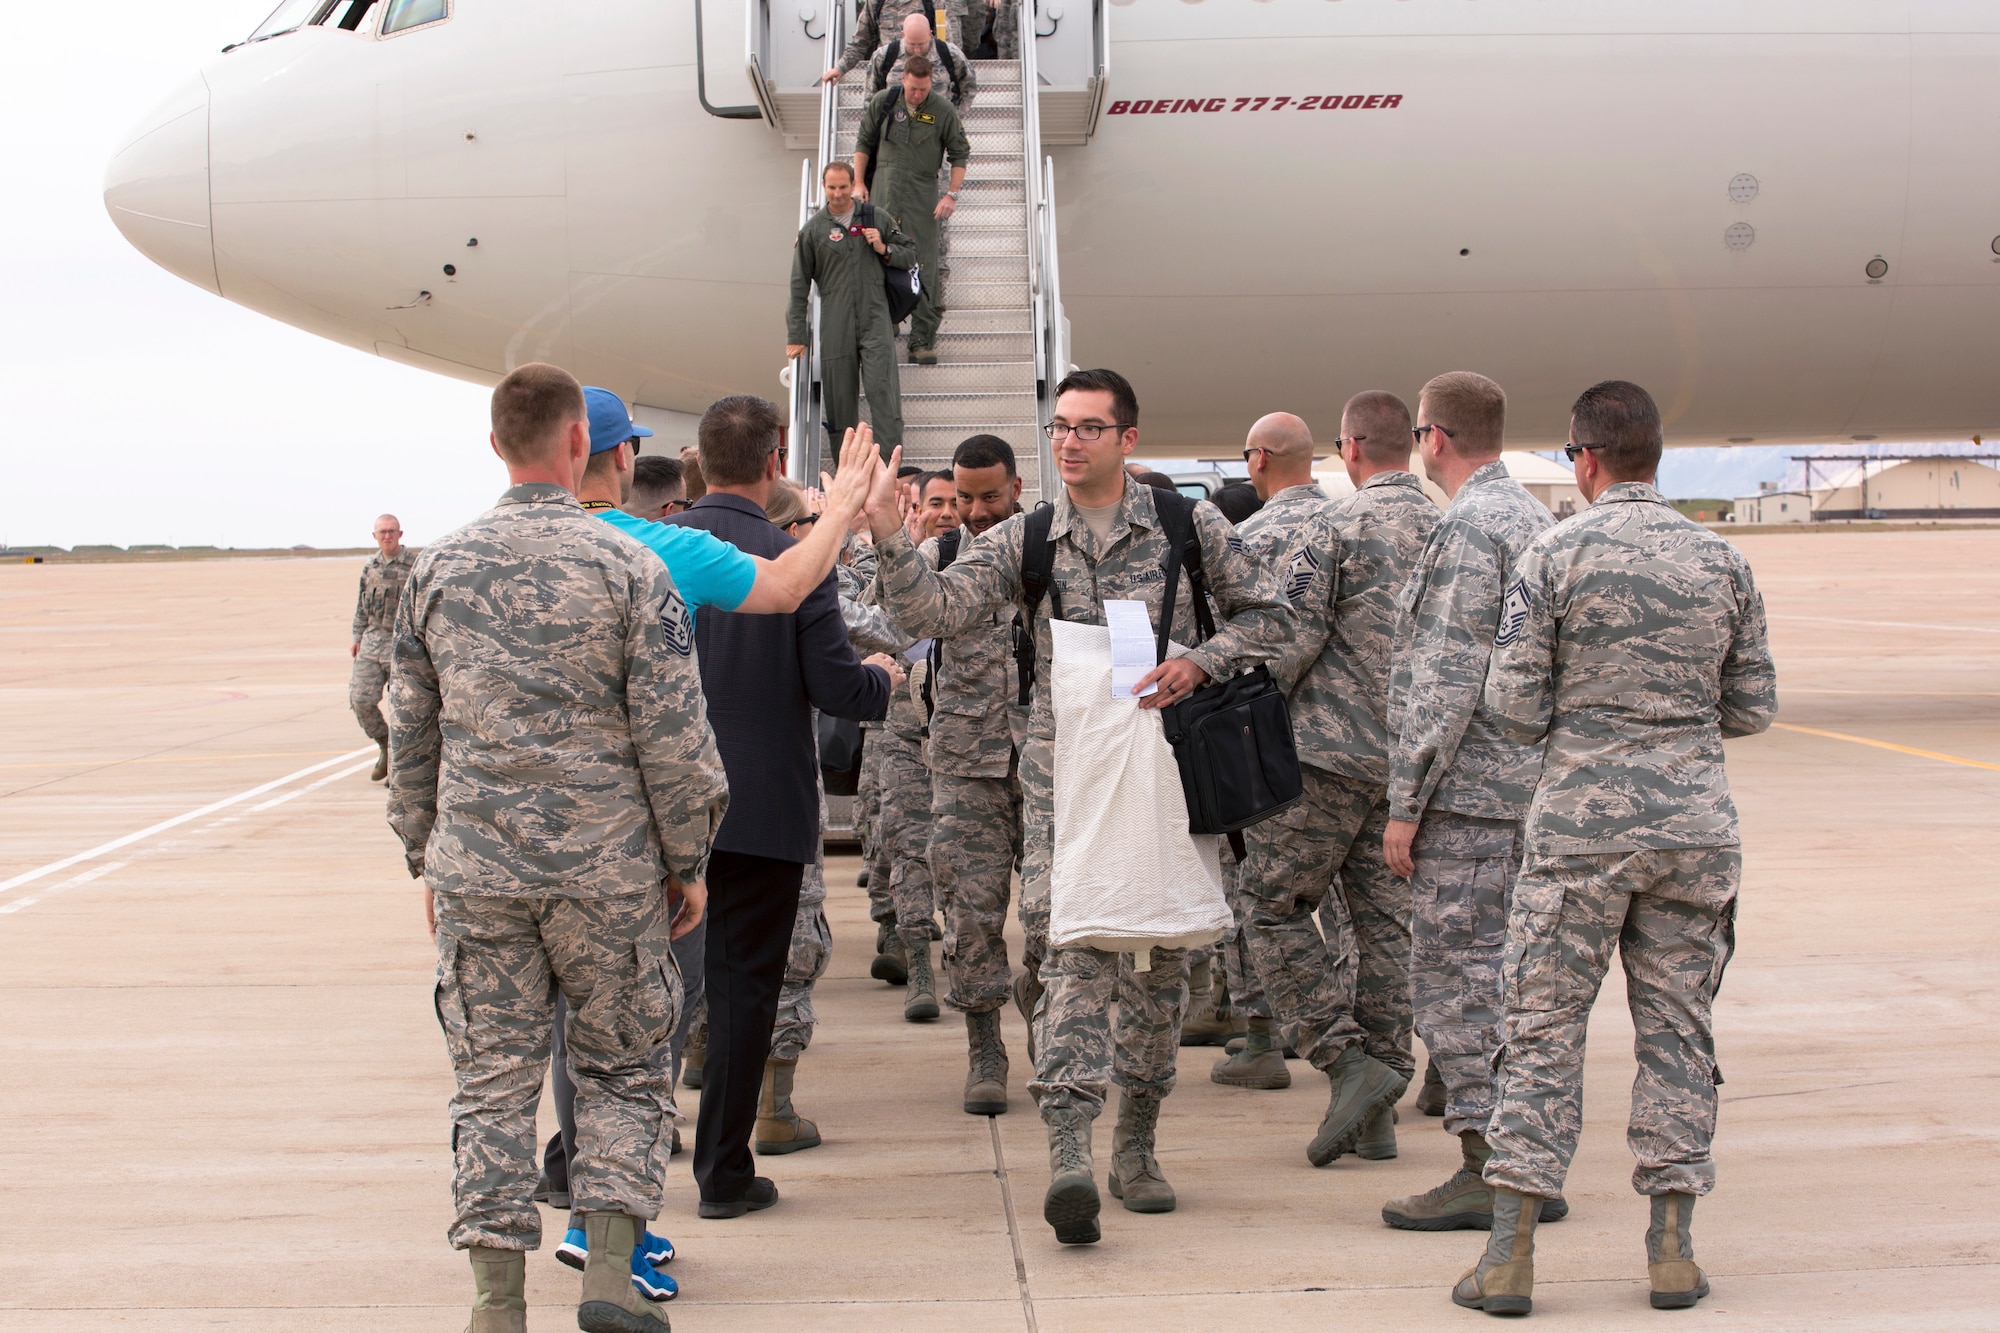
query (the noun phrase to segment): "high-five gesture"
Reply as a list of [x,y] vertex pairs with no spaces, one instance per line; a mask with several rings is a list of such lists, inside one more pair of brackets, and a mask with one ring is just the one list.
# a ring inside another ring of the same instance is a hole
[[830,516],[835,526],[845,529],[867,501],[878,471],[882,466],[870,424],[864,423],[845,432],[837,472],[832,478],[821,477],[826,493],[825,513]]
[[893,451],[888,461],[872,480],[866,503],[872,538],[877,542],[884,540],[903,526],[903,516],[899,508],[896,481],[896,475],[901,465],[902,450],[899,445]]

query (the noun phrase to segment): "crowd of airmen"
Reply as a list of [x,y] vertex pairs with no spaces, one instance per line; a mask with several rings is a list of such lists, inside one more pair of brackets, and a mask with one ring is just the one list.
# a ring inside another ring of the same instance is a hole
[[[1048,1129],[1051,1168],[1043,1216],[1063,1243],[1089,1244],[1101,1235],[1091,1125],[1119,1089],[1108,1190],[1135,1214],[1177,1207],[1154,1148],[1181,1045],[1235,1038],[1211,1077],[1247,1089],[1288,1086],[1291,1055],[1327,1076],[1329,1104],[1304,1146],[1312,1164],[1396,1156],[1396,1105],[1417,1075],[1413,1029],[1430,1060],[1419,1102],[1460,1144],[1463,1164],[1434,1190],[1383,1204],[1392,1228],[1488,1230],[1487,1249],[1451,1292],[1458,1304],[1503,1314],[1532,1308],[1534,1228],[1567,1214],[1562,1185],[1580,1133],[1584,1026],[1615,949],[1622,954],[1639,1055],[1628,1138],[1651,1214],[1644,1242],[1655,1308],[1687,1307],[1708,1293],[1689,1230],[1695,1200],[1712,1189],[1717,1080],[1710,1009],[1731,949],[1741,853],[1720,741],[1765,729],[1777,711],[1761,601],[1739,552],[1672,509],[1652,484],[1663,440],[1658,408],[1641,387],[1616,380],[1592,387],[1575,402],[1567,451],[1589,508],[1558,524],[1502,463],[1507,398],[1490,378],[1452,371],[1425,384],[1415,412],[1383,390],[1352,397],[1333,445],[1355,489],[1335,500],[1312,479],[1317,446],[1304,420],[1279,412],[1255,423],[1243,451],[1263,507],[1237,527],[1207,504],[1194,512],[1217,630],[1200,642],[1189,588],[1177,596],[1173,639],[1194,646],[1149,675],[1152,708],[1261,663],[1287,688],[1305,797],[1247,833],[1241,863],[1223,852],[1234,930],[1210,950],[1153,949],[1149,960],[1049,942],[1056,728],[1049,699],[1052,618],[1103,624],[1105,599],[1136,598],[1160,614],[1168,544],[1152,492],[1124,468],[1139,439],[1137,397],[1115,371],[1079,371],[1058,386],[1049,597],[1026,594],[1021,484],[1011,448],[992,435],[965,440],[948,474],[872,475],[838,574],[843,613],[859,649],[900,654],[930,640],[863,749],[864,877],[878,931],[873,976],[902,985],[906,1020],[934,1020],[940,1000],[966,1019],[965,1113],[1006,1112],[1012,1075],[998,1014],[1011,999],[1029,1025],[1030,1093]],[[646,780],[672,884],[699,880],[699,838],[715,816],[699,705],[679,683],[676,753],[695,773]],[[802,897],[773,1058],[796,1063],[811,1036],[811,989],[830,953],[822,873]],[[758,1152],[793,1152],[819,1143],[817,1128],[790,1106],[790,1076],[757,1121]],[[610,1265],[623,1264],[659,1205],[658,1180],[611,1193],[635,1225],[612,1235]],[[482,534],[427,549],[403,608],[422,607],[423,585]],[[459,1151],[460,1216],[492,1166]],[[454,844],[449,856],[485,872],[514,849]],[[1004,936],[1011,901],[1026,941],[1015,972]],[[1412,456],[1448,503],[1426,495]],[[930,949],[941,938],[941,996]]]

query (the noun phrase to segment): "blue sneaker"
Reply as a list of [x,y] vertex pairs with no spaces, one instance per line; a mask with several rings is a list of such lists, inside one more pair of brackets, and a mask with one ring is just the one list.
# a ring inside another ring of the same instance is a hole
[[631,1281],[636,1290],[646,1300],[657,1303],[673,1300],[678,1294],[678,1285],[673,1277],[659,1272],[647,1263],[642,1250],[635,1248],[631,1265]]
[[647,1231],[643,1235],[635,1253],[643,1256],[646,1263],[655,1267],[671,1261],[675,1256],[676,1251],[670,1240]]
[[558,1261],[581,1272],[586,1266],[588,1248],[585,1230],[578,1228],[571,1228],[566,1231],[563,1241],[556,1248],[555,1255]]

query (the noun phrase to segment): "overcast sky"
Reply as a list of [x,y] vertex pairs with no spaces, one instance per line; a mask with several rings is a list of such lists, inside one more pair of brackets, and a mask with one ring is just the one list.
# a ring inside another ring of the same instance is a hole
[[0,541],[10,545],[157,542],[246,546],[366,546],[375,514],[396,511],[413,542],[446,532],[487,506],[506,483],[486,445],[486,391],[336,345],[243,309],[160,270],[125,243],[103,209],[104,168],[130,128],[228,42],[247,36],[277,0],[203,0],[179,4],[108,0],[90,5],[16,5],[0,50],[0,113],[7,128],[0,152],[9,202],[0,225]]

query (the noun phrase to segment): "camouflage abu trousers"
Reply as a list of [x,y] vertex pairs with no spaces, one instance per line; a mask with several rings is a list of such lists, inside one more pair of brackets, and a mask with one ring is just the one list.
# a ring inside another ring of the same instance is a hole
[[882,763],[888,743],[882,739],[886,730],[879,727],[865,727],[855,810],[856,829],[861,845],[862,863],[870,871],[867,888],[871,921],[893,923],[895,915],[888,867],[877,863],[883,859],[880,835],[880,807]]
[[1424,814],[1413,844],[1411,985],[1417,1031],[1439,1069],[1446,1091],[1445,1132],[1455,1136],[1468,1129],[1485,1133],[1494,1108],[1493,1064],[1500,1043],[1503,1006],[1501,967],[1512,890],[1522,862],[1520,824],[1433,810]]
[[386,630],[370,629],[364,632],[358,655],[353,659],[349,685],[349,703],[364,733],[374,742],[386,742],[388,730],[380,705],[390,677],[390,648],[394,634]]
[[1294,1030],[1292,1040],[1300,1056],[1327,1071],[1345,1050],[1359,1041],[1368,1054],[1408,1079],[1414,1071],[1411,1037],[1409,883],[1389,871],[1381,846],[1388,814],[1385,788],[1303,765],[1304,799],[1279,815],[1245,830],[1244,892],[1253,900],[1244,931],[1276,1019]]
[[[829,966],[833,942],[824,909],[826,895],[823,846],[815,846],[815,860],[804,867],[785,973],[781,985],[770,1051],[770,1058],[797,1060],[809,1046],[817,1025],[811,991]],[[827,818],[823,784],[819,794],[821,827]]]
[[571,1011],[566,1036],[569,1073],[576,1086],[576,1139],[569,1186],[577,1209],[656,1217],[668,1159],[671,1089],[666,1063],[651,1058],[673,1031],[682,996],[668,937],[668,910],[660,889],[593,901],[436,894],[438,966],[434,1002],[458,1086],[451,1102],[455,1216],[447,1235],[456,1248],[536,1249],[542,1222],[532,1196],[538,1164],[535,1117],[551,1046],[556,990],[559,986]]
[[895,924],[901,932],[922,932],[926,938],[936,938],[935,900],[928,854],[931,827],[932,777],[917,746],[885,729],[872,733],[869,743],[882,742],[883,752],[875,869],[871,870],[870,892],[873,897],[877,871],[887,867],[883,879],[892,900]]
[[[1038,1099],[1045,1122],[1055,1112],[1073,1110],[1092,1120],[1099,1115],[1112,1082],[1137,1095],[1164,1098],[1174,1087],[1181,1026],[1188,1007],[1188,950],[1155,948],[1149,971],[1135,971],[1130,956],[1080,947],[1048,948],[1049,909],[1054,835],[1052,741],[1031,735],[1022,752],[1020,768],[1024,793],[1024,845],[1022,913],[1030,953],[1037,959],[1042,992],[1034,1010],[1036,1071],[1027,1088]],[[1117,1004],[1115,1025],[1110,1009]]]
[[1641,1195],[1710,1193],[1716,1183],[1712,1144],[1718,1112],[1711,1006],[1734,945],[1734,921],[1741,866],[1740,847],[1728,846],[1530,858],[1517,882],[1508,922],[1504,964],[1506,1016],[1498,1069],[1498,1104],[1487,1136],[1494,1153],[1484,1172],[1488,1182],[1547,1198],[1559,1195],[1580,1134],[1583,1061],[1587,1019],[1617,947],[1625,970],[1638,1065],[1628,1127],[1628,1144],[1637,1161],[1632,1183]]
[[[1259,1018],[1273,1018],[1272,1007],[1251,953],[1247,921],[1256,901],[1245,881],[1244,864],[1236,859],[1226,842],[1220,850],[1226,894],[1234,922],[1230,934],[1209,948],[1223,966],[1231,1012]],[[1191,964],[1200,951],[1190,951]]]
[[945,922],[943,965],[949,988],[944,1003],[961,1011],[981,1013],[1001,1008],[1010,994],[1011,974],[1003,931],[1010,902],[1017,823],[1015,799],[1019,777],[995,778],[962,777],[935,771],[932,776],[932,819],[927,855]]

